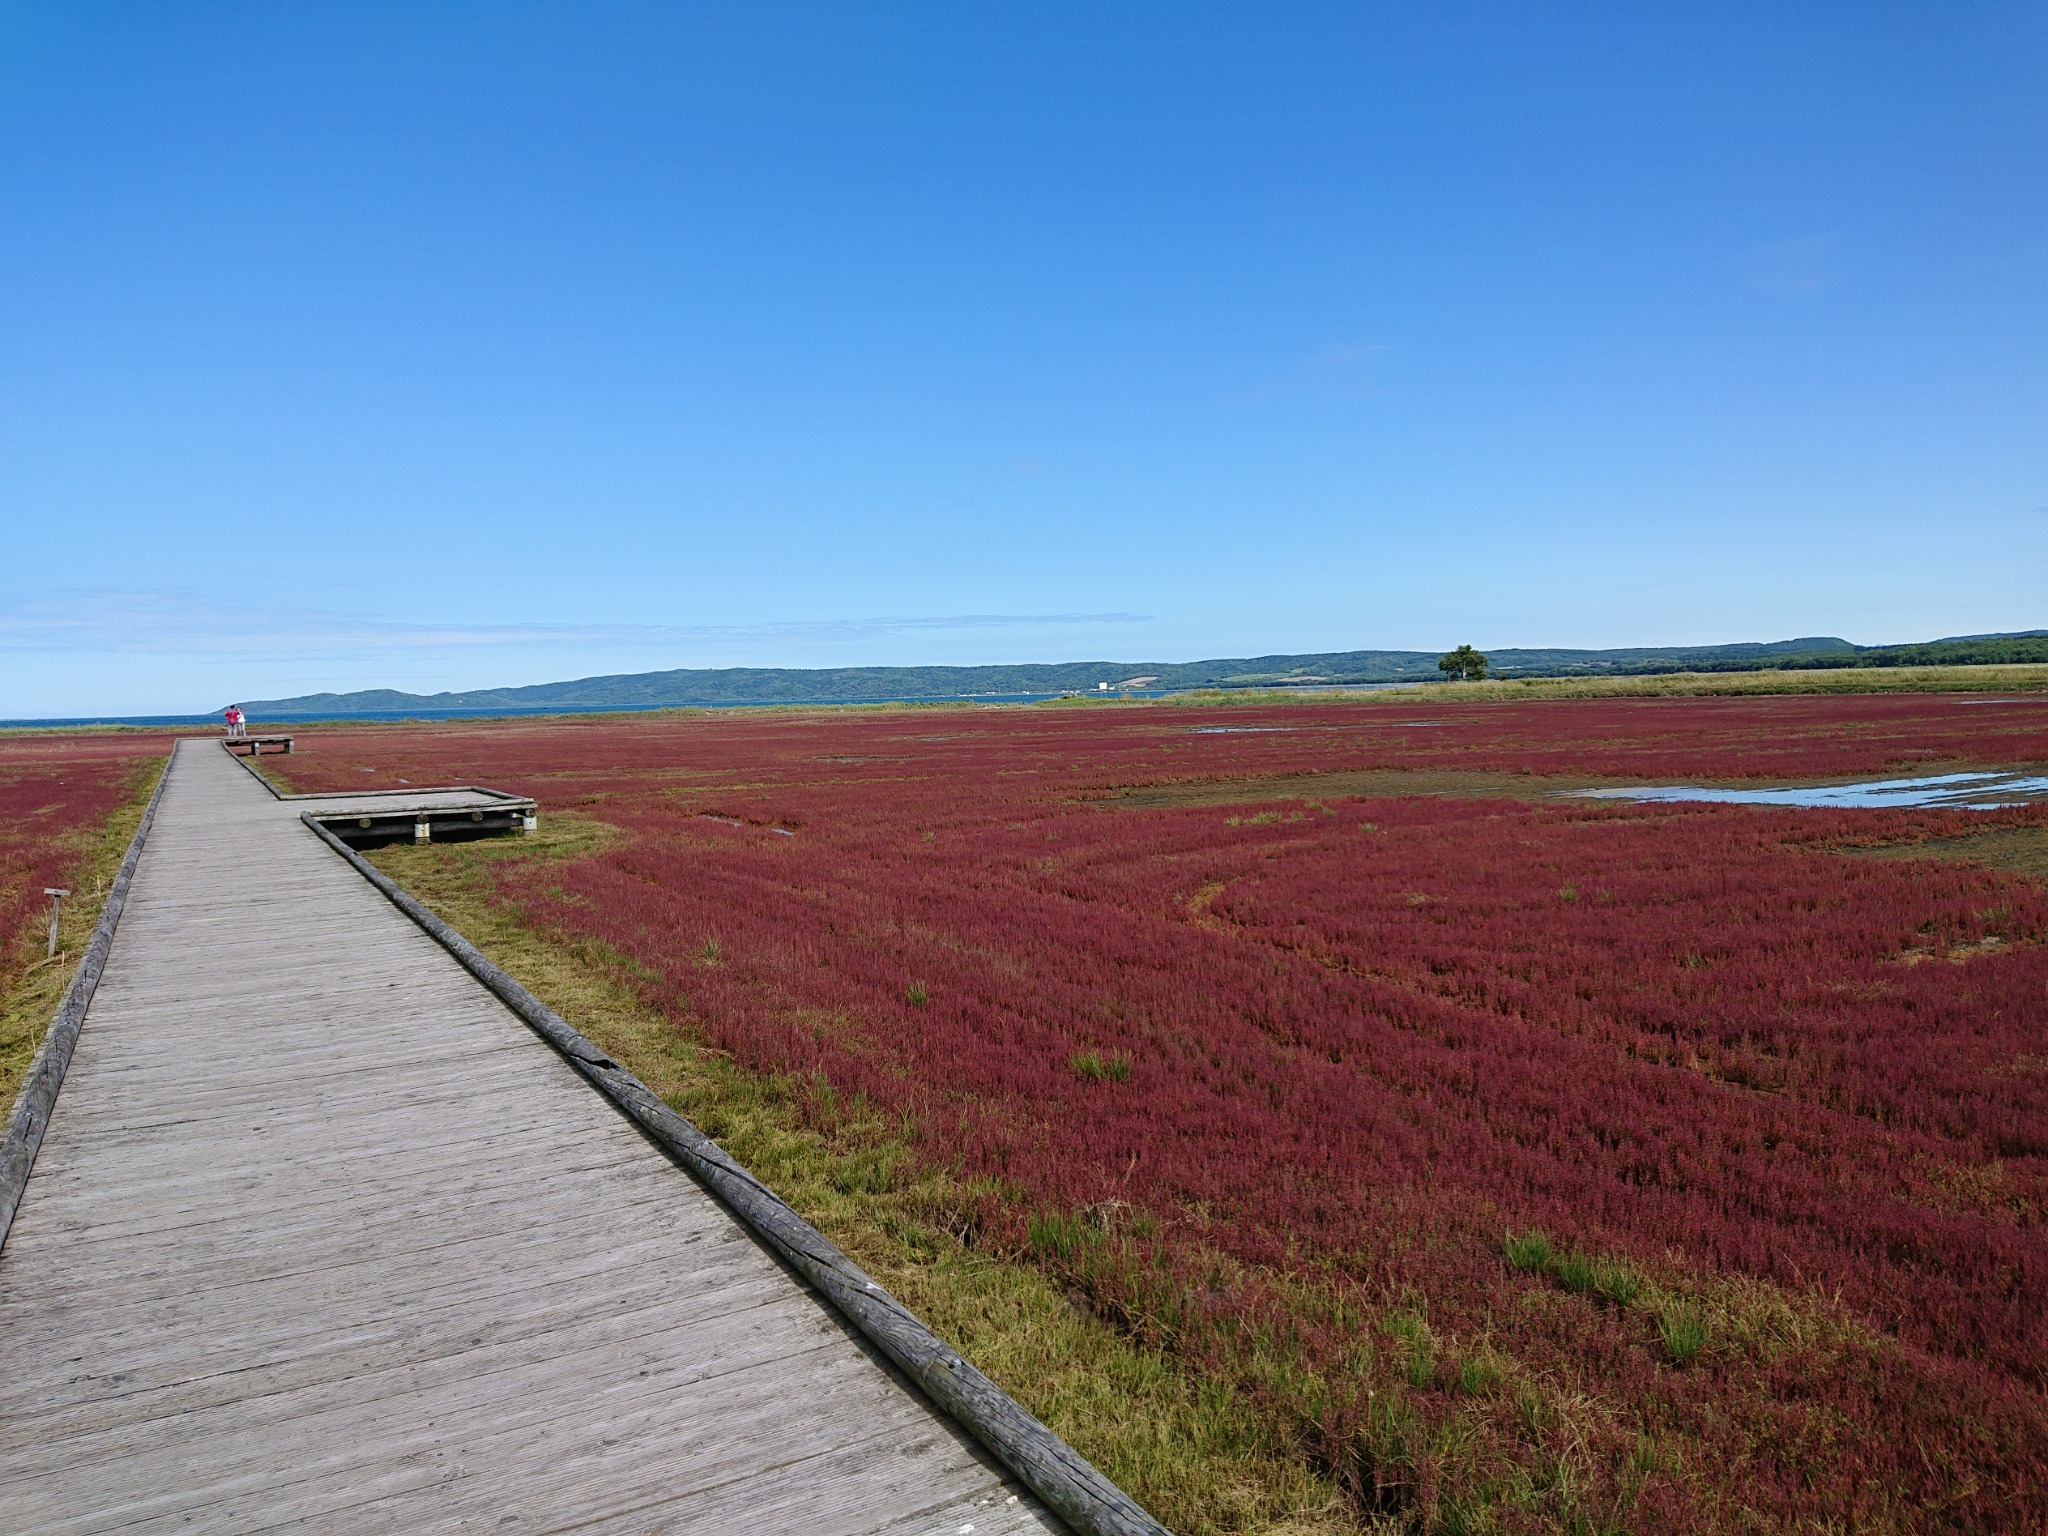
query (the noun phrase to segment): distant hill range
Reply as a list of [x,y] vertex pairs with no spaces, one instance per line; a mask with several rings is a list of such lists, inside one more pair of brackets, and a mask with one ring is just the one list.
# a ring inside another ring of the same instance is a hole
[[[1098,661],[965,667],[777,668],[686,669],[593,677],[564,682],[424,695],[388,690],[314,694],[284,699],[244,701],[251,714],[269,720],[367,714],[637,709],[685,706],[929,700],[1111,690],[1154,692],[1415,682],[1439,679],[1437,651],[1355,651],[1206,660],[1186,663]],[[1495,675],[1518,678],[1916,665],[2048,662],[2048,629],[2018,633],[1960,637],[1907,645],[1863,647],[1833,636],[1697,647],[1608,649],[1504,649],[1487,653]]]

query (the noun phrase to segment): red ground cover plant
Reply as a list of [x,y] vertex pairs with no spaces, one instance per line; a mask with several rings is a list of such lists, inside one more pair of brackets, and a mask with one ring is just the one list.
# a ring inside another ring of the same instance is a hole
[[546,928],[604,940],[644,969],[643,992],[742,1062],[811,1083],[818,1113],[855,1094],[900,1115],[926,1156],[989,1182],[979,1241],[1055,1268],[1121,1324],[1265,1395],[1364,1505],[1444,1528],[2013,1530],[2048,1521],[2048,898],[2038,883],[1981,867],[1845,857],[1840,847],[2048,821],[2048,812],[1809,811],[1426,794],[1129,808],[1106,793],[1219,779],[1389,769],[1609,777],[1670,781],[1870,774],[2048,758],[2048,700],[1841,698],[799,714],[414,727],[323,733],[294,769],[305,788],[450,778],[510,786],[625,829],[623,845],[573,866],[500,865],[502,893]]
[[12,981],[15,971],[45,955],[36,937],[47,933],[49,906],[44,887],[76,885],[82,860],[109,816],[136,790],[138,775],[169,750],[169,738],[137,734],[51,734],[0,735],[0,968],[0,980]]

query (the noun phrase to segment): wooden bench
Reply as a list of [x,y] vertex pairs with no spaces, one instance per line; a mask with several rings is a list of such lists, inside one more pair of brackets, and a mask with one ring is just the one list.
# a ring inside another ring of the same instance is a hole
[[294,737],[273,735],[265,736],[226,737],[225,745],[232,754],[243,755],[244,747],[248,756],[256,756],[266,752],[290,754],[294,751]]

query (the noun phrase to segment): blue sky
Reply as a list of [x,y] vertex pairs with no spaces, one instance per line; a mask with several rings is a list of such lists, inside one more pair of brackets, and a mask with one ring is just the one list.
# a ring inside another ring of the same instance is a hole
[[171,711],[322,688],[482,686],[671,666],[1155,659],[1340,648],[1681,643],[1832,633],[1867,642],[2048,625],[2048,15],[2037,5],[368,4],[110,5],[0,4],[0,716]]

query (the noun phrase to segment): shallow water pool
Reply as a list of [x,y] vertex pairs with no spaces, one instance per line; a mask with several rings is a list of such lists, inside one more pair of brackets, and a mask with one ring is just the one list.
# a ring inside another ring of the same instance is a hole
[[2048,799],[2048,776],[2007,773],[1968,772],[1922,777],[1879,780],[1821,786],[1728,789],[1693,786],[1652,786],[1594,789],[1568,792],[1578,797],[1639,802],[1691,802],[1818,807],[1993,809]]

